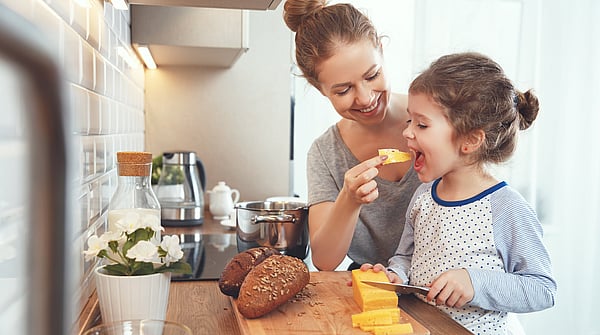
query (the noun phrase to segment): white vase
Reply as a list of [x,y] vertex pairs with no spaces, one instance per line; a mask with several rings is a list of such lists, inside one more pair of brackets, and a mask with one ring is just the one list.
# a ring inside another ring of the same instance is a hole
[[165,320],[168,302],[171,274],[170,272],[136,276],[121,276],[109,275],[105,273],[102,267],[95,268],[96,286],[102,320],[104,323],[125,320],[135,320],[146,319]]

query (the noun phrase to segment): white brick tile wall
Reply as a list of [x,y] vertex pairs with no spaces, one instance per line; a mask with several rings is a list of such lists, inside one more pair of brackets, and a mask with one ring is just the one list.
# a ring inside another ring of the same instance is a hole
[[[55,56],[65,82],[65,102],[71,129],[69,129],[78,165],[74,176],[69,176],[69,180],[74,180],[75,194],[72,228],[76,233],[71,264],[79,285],[72,293],[74,301],[78,303],[77,313],[88,298],[94,288],[91,271],[95,264],[85,261],[81,253],[89,236],[95,233],[102,233],[106,226],[106,212],[110,198],[116,188],[116,152],[123,150],[144,150],[144,70],[141,64],[133,68],[117,55],[117,47],[123,47],[131,51],[130,40],[130,15],[128,11],[119,11],[101,0],[89,0],[89,6],[84,7],[79,4],[85,1],[65,0],[0,0],[1,4],[25,18],[37,27],[48,44],[48,48]],[[0,150],[0,161],[8,158],[2,155],[12,150]],[[0,136],[0,148],[13,144],[4,142]],[[7,306],[5,310],[14,309],[18,301],[14,306]]]

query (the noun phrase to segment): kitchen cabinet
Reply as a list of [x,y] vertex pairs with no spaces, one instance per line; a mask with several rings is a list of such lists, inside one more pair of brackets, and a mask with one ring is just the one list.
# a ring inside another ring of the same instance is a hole
[[249,16],[247,10],[235,9],[152,6],[138,5],[131,5],[131,24],[132,44],[136,47],[140,45],[148,46],[153,57],[158,66],[206,66],[227,68],[232,66],[248,49],[248,38]]
[[274,10],[281,2],[281,0],[128,0],[129,4],[155,5],[166,6],[204,7],[220,8],[241,9],[266,10]]

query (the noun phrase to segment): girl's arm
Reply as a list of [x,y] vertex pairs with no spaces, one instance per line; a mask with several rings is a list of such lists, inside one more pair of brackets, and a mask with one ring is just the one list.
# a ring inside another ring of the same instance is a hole
[[389,271],[395,272],[403,283],[409,283],[409,274],[414,248],[414,232],[412,220],[409,215],[414,200],[414,196],[408,208],[406,222],[399,244],[394,256],[390,258],[388,268]]
[[494,229],[494,238],[498,252],[503,260],[506,272],[487,271],[478,269],[467,269],[469,273],[474,287],[475,295],[470,303],[486,309],[521,313],[539,311],[553,306],[555,302],[556,283],[552,276],[550,257],[542,241],[543,236],[542,227],[535,213],[522,197],[514,192],[493,203]]

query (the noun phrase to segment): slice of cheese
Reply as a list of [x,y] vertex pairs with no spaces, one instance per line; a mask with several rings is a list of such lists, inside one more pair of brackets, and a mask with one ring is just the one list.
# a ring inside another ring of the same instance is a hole
[[373,310],[359,313],[351,315],[352,323],[353,327],[360,327],[361,329],[365,326],[388,325],[400,322],[400,309],[396,307],[397,308],[390,308]]
[[354,299],[363,312],[372,310],[390,308],[396,308],[398,305],[398,295],[394,292],[378,288],[361,282],[362,280],[381,281],[389,282],[389,281],[384,271],[376,272],[372,270],[364,271],[357,269],[352,271],[352,279],[353,295]]
[[379,149],[378,152],[379,156],[386,155],[389,157],[381,164],[385,165],[393,163],[403,162],[410,161],[411,159],[411,154],[409,153],[400,151],[396,149]]
[[413,334],[413,329],[411,323],[395,323],[397,324],[378,326],[374,326],[370,329],[368,331],[375,335],[386,335],[409,334]]

